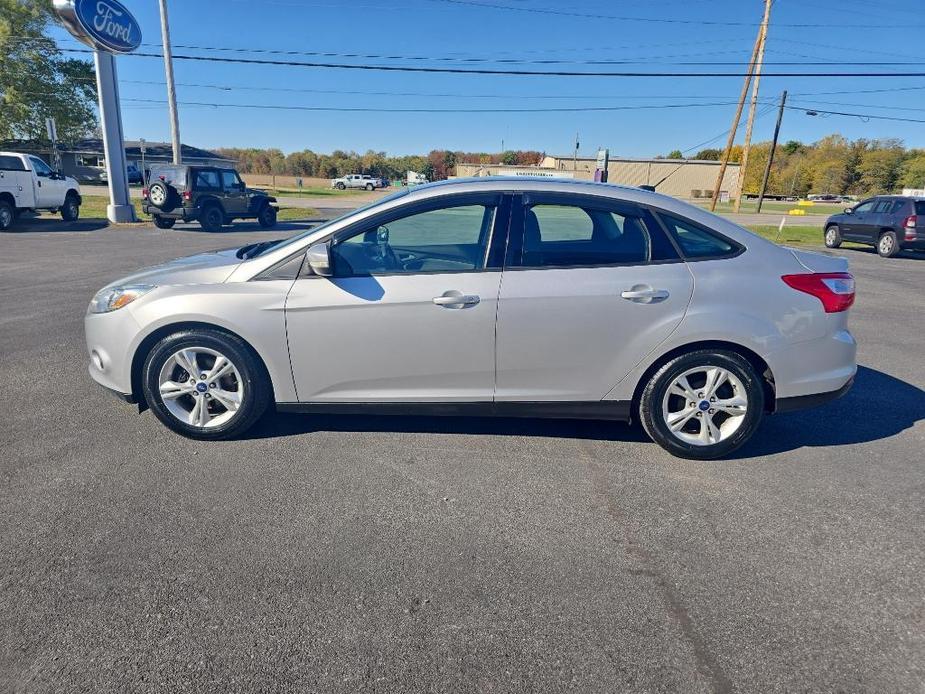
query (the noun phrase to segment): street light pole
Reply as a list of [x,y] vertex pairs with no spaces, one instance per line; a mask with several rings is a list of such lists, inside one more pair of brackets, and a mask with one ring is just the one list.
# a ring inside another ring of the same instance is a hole
[[769,153],[758,199],[756,213],[760,213],[764,199],[774,158],[780,130],[782,119],[787,97],[787,92],[785,89],[782,94],[779,110],[772,141]]
[[172,60],[172,54],[169,31],[166,0],[159,0],[161,27],[168,101],[171,125],[171,134],[173,153],[173,162],[176,166],[182,163],[179,128]]

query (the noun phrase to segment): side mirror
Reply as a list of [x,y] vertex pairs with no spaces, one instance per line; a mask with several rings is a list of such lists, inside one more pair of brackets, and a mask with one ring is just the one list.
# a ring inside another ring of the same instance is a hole
[[854,213],[854,209],[849,207],[844,209],[844,213],[850,215]]
[[330,246],[326,243],[320,243],[312,246],[307,250],[306,259],[309,266],[314,274],[321,276],[329,277],[333,274],[333,270],[331,266],[330,251]]

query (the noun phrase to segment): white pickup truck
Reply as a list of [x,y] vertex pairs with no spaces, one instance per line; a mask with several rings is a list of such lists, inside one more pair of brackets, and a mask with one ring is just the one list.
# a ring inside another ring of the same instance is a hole
[[384,186],[382,179],[368,175],[351,174],[343,177],[332,179],[331,183],[332,187],[340,190],[344,190],[350,188],[372,190],[376,188],[380,188]]
[[79,216],[79,209],[82,201],[79,186],[76,180],[54,171],[41,159],[32,155],[9,152],[0,152],[0,232],[10,228],[20,212],[35,210],[60,211],[62,218],[66,221],[76,221]]

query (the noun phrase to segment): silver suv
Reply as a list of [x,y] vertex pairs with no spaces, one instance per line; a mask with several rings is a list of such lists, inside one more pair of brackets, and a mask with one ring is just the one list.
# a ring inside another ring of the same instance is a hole
[[244,434],[266,411],[423,413],[639,420],[652,438],[676,456],[705,459],[726,456],[752,436],[764,414],[819,404],[846,392],[855,374],[855,342],[847,328],[847,310],[854,300],[854,283],[844,259],[779,247],[722,218],[672,198],[646,191],[604,184],[495,178],[424,185],[403,191],[293,238],[195,256],[143,271],[110,284],[93,298],[85,321],[92,377],[187,437],[219,440]]

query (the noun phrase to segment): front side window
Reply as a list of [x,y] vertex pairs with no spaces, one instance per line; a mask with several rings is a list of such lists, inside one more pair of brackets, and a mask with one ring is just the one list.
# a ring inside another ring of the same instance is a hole
[[681,219],[660,212],[661,218],[678,245],[682,253],[686,259],[705,259],[723,257],[734,254],[740,249],[730,241],[712,232]]
[[240,190],[243,186],[240,179],[235,171],[231,170],[222,170],[221,173],[222,181],[223,185],[226,190]]
[[613,265],[646,263],[651,259],[650,240],[647,230],[641,218],[604,210],[564,204],[537,204],[526,207],[521,265],[525,267],[557,267]]
[[860,204],[854,208],[854,213],[858,214],[862,214],[870,212],[874,206],[877,201],[875,199],[866,201]]
[[487,248],[496,210],[495,205],[471,204],[420,212],[364,229],[333,243],[331,251],[334,276],[343,277],[383,274],[446,273],[476,271],[484,268]]
[[198,190],[220,190],[221,188],[218,172],[214,170],[198,170],[195,175],[195,180],[194,187]]
[[51,176],[52,171],[48,165],[40,159],[34,157],[30,157],[30,161],[32,165],[34,172],[39,176]]

